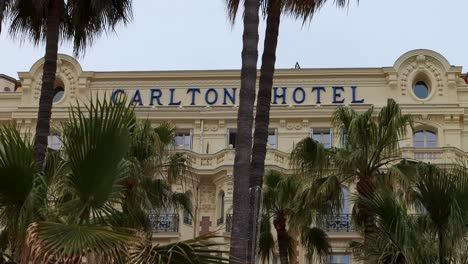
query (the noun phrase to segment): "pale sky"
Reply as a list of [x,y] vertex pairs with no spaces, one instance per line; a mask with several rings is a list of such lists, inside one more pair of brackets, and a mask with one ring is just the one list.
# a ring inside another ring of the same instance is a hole
[[[468,0],[360,0],[359,5],[353,0],[348,9],[338,9],[330,4],[321,10],[308,25],[302,26],[302,22],[284,16],[281,24],[276,67],[281,68],[293,68],[296,61],[304,68],[353,67],[376,67],[391,66],[398,57],[408,50],[423,48],[435,50],[447,58],[451,64],[459,66],[468,66]],[[241,19],[232,27],[226,17],[224,0],[205,0],[201,1],[185,0],[134,0],[134,21],[126,27],[119,27],[116,33],[100,36],[79,60],[84,70],[93,71],[169,70],[206,69],[239,69],[241,64],[240,60],[242,27]],[[11,38],[4,29],[0,36],[0,72],[17,78],[17,71],[28,71],[33,63],[44,54],[44,46],[35,47],[26,42],[22,43]],[[60,48],[61,53],[71,54],[71,47],[64,43]],[[263,44],[264,23],[262,23],[259,46],[260,56]]]

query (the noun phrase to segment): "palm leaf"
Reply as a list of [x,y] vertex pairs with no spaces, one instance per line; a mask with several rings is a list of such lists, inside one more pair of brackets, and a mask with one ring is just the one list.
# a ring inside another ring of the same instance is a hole
[[86,222],[92,219],[102,221],[104,216],[116,213],[112,203],[118,203],[122,197],[122,180],[125,176],[129,163],[124,160],[129,148],[129,131],[134,125],[134,118],[132,108],[120,102],[112,103],[105,100],[101,102],[93,102],[82,111],[79,106],[71,109],[69,121],[63,125],[64,150],[66,154],[70,172],[61,182],[62,195],[72,197],[60,206],[65,215],[70,215],[70,220]]
[[78,263],[84,258],[95,258],[101,262],[108,263],[127,263],[127,259],[128,245],[137,239],[123,232],[115,231],[107,227],[75,225],[68,225],[50,222],[36,222],[31,224],[28,230],[26,244],[22,257],[22,263],[27,263],[31,261],[34,263],[49,263],[53,262],[68,263]]
[[218,238],[217,236],[205,235],[191,240],[172,243],[166,245],[152,244],[151,241],[145,241],[141,243],[137,243],[134,247],[132,247],[130,256],[131,260],[130,263],[135,264],[151,263],[160,264],[183,264],[187,263],[196,264],[229,263],[229,260],[221,255],[228,253],[227,251],[218,249],[220,247],[224,244],[213,242],[210,240]]
[[306,250],[308,258],[314,258],[320,260],[322,263],[325,259],[327,255],[328,256],[331,250],[331,246],[328,236],[325,231],[319,228],[315,227],[306,227],[301,228],[301,243]]
[[260,228],[259,239],[258,252],[261,258],[262,262],[266,262],[268,263],[275,253],[275,247],[276,245],[275,240],[271,231],[271,227],[270,216],[265,213],[261,215]]

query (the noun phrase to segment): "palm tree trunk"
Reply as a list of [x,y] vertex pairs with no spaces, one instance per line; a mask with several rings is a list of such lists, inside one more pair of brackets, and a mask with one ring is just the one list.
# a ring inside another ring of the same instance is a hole
[[288,251],[288,236],[286,228],[286,220],[284,216],[285,215],[279,214],[280,215],[276,216],[273,222],[275,228],[277,233],[278,246],[279,250],[280,262],[282,264],[289,264]]
[[439,246],[438,244],[439,250],[439,264],[446,264],[445,251],[444,243],[443,234],[444,233],[440,227],[439,226],[438,234]]
[[267,22],[262,59],[261,72],[257,100],[255,122],[254,142],[252,150],[251,173],[250,181],[251,193],[256,195],[251,195],[250,208],[250,231],[252,235],[252,239],[249,246],[249,254],[253,262],[255,263],[257,243],[257,237],[259,222],[259,218],[261,190],[263,182],[264,169],[268,136],[268,131],[270,119],[270,109],[273,79],[275,69],[276,53],[279,32],[281,8],[279,0],[270,0],[268,5],[267,16]]
[[231,263],[248,263],[249,219],[248,220],[249,209],[249,181],[252,144],[252,130],[256,80],[256,68],[258,56],[258,52],[257,48],[259,36],[258,37],[259,10],[260,2],[257,0],[245,0],[244,5],[245,11],[243,21],[244,26],[243,41],[241,79],[241,85],[239,99],[239,105],[237,125],[237,132],[234,167],[233,220],[231,235],[230,259]]
[[[369,198],[375,191],[375,184],[373,181],[372,177],[367,175],[365,176],[359,177],[359,180],[357,184],[357,190],[360,196],[367,198]],[[359,210],[363,212],[364,222],[364,240],[371,234],[374,232],[375,228],[375,217],[373,213],[367,208],[363,206]]]
[[34,157],[39,170],[42,170],[47,148],[47,142],[49,134],[53,95],[54,93],[54,85],[56,77],[58,45],[59,38],[60,13],[62,1],[52,0],[49,3],[46,26],[46,43],[45,60],[43,68],[43,72],[41,92],[39,103],[39,108],[36,129],[34,144]]

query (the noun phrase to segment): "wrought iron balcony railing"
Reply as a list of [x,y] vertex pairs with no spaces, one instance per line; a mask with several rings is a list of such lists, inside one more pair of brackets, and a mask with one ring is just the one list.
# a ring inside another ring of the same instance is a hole
[[230,233],[232,228],[232,214],[226,214],[226,222],[225,231],[226,233]]
[[354,227],[352,221],[352,215],[350,214],[336,214],[338,215],[334,215],[320,216],[318,217],[317,222],[318,226],[328,232],[352,232],[354,231]]
[[179,232],[179,215],[177,214],[157,214],[155,213],[150,215],[150,222],[152,231],[156,233],[163,233],[161,232],[174,233]]

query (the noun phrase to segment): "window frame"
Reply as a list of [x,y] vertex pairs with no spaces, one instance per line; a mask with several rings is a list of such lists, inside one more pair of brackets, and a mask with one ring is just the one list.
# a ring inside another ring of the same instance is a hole
[[[325,128],[327,127],[322,128],[318,127],[319,128],[311,128],[309,137],[314,140],[315,140],[320,143],[327,149],[333,148],[334,144],[333,129],[331,128]],[[324,142],[323,144],[324,135],[327,135],[328,134],[330,139],[329,148]],[[314,137],[315,134],[320,135],[320,140],[316,140]],[[315,132],[319,131],[318,132],[318,133]],[[329,131],[328,133],[326,132]]]
[[[268,131],[267,146],[268,146],[273,149],[277,149],[278,147],[278,129],[276,128],[272,128],[274,129],[269,129]],[[270,141],[270,136],[274,136],[274,145],[273,145],[269,143]],[[270,135],[271,132],[273,132],[273,135]]]
[[[416,131],[413,135],[413,147],[416,148],[437,148],[438,146],[438,136],[437,131],[429,128],[424,128],[422,129],[416,130]],[[416,140],[416,135],[418,134],[421,133],[422,135],[422,141],[420,140]],[[428,140],[428,134],[429,134],[433,135],[435,139],[434,141],[430,140]],[[419,145],[418,144],[422,143],[422,145],[417,146]],[[431,146],[430,143],[434,143]]]
[[[174,149],[179,150],[192,150],[193,148],[193,129],[178,129],[177,131],[176,129],[174,140]],[[183,141],[182,145],[178,145],[177,142],[177,138],[179,137],[183,137]],[[185,141],[187,137],[189,139],[189,143],[187,147],[187,144],[185,142]]]

